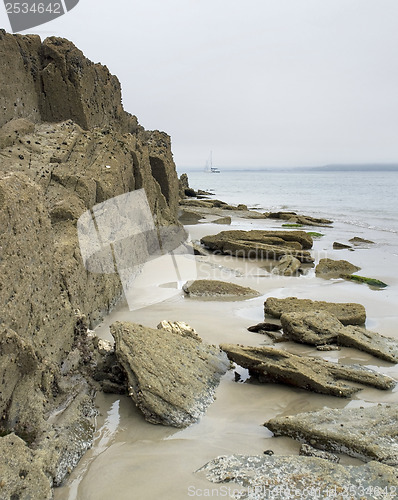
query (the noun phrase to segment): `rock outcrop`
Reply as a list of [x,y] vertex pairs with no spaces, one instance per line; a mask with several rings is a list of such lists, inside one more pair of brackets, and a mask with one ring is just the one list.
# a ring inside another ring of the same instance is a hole
[[277,436],[284,435],[303,441],[324,450],[332,452],[342,452],[365,461],[375,460],[394,467],[398,466],[398,440],[397,436],[398,416],[398,404],[380,404],[368,407],[336,409],[326,409],[315,412],[309,412],[290,416],[276,417],[263,424]]
[[316,275],[325,279],[339,278],[343,275],[350,275],[362,268],[356,266],[345,260],[336,260],[325,258],[321,259],[315,269]]
[[312,312],[319,311],[326,311],[335,315],[342,324],[346,325],[363,325],[366,320],[366,312],[363,305],[355,303],[336,303],[321,301],[313,301],[309,299],[299,299],[295,297],[291,297],[280,299],[273,297],[269,297],[264,304],[264,310],[265,314],[278,318],[282,316],[283,313],[292,312],[301,312],[308,311]]
[[312,248],[313,242],[311,236],[302,231],[272,231],[254,230],[250,231],[234,230],[223,231],[215,235],[206,236],[201,239],[201,243],[207,248],[214,252],[244,258],[274,259],[278,260],[287,255],[292,256],[304,263],[312,263],[314,260],[310,253],[307,249]]
[[272,213],[266,213],[267,218],[276,219],[287,221],[292,224],[297,224],[311,226],[329,226],[334,222],[330,220],[323,218],[315,218],[311,216],[305,215],[299,215],[294,212],[280,212]]
[[233,455],[216,457],[199,469],[196,473],[204,476],[213,483],[229,483],[230,492],[239,490],[236,485],[240,485],[244,488],[237,498],[246,499],[292,499],[296,500],[304,498],[344,498],[351,500],[361,499],[372,500],[378,497],[389,496],[394,496],[398,486],[398,478],[395,468],[374,461],[360,466],[353,466],[334,464],[320,458],[293,456],[258,456]]
[[345,326],[339,321],[335,315],[326,311],[310,311],[308,312],[294,312],[282,314],[281,319],[284,335],[290,340],[301,343],[319,346],[323,346],[329,344],[337,344],[341,346],[352,347],[373,355],[381,359],[398,364],[398,342],[391,338],[383,336],[376,332],[370,331],[358,326],[351,325]]
[[319,393],[342,397],[349,397],[360,390],[352,385],[341,382],[344,380],[364,384],[384,390],[392,389],[397,384],[393,379],[359,365],[342,365],[313,357],[296,355],[285,351],[266,346],[260,347],[243,346],[231,344],[221,344],[220,348],[226,352],[230,360],[249,370],[250,375],[262,382],[271,382],[282,383]]
[[117,322],[111,325],[111,332],[115,340],[115,351],[117,359],[127,375],[129,395],[142,412],[146,420],[152,423],[180,427],[185,427],[198,421],[214,398],[214,393],[221,377],[229,367],[229,363],[224,353],[214,346],[210,346],[193,336],[180,335],[181,328],[164,329],[152,329],[137,324]]
[[272,269],[272,273],[286,276],[298,275],[296,274],[300,271],[301,263],[298,259],[290,255],[286,255],[279,259],[277,265]]
[[252,298],[260,295],[258,292],[248,287],[244,287],[233,283],[215,280],[203,280],[188,281],[183,287],[184,292],[190,297],[205,298],[220,298],[243,299]]
[[[0,223],[1,273],[0,296],[0,435],[15,434],[43,456],[43,470],[49,484],[59,484],[91,443],[93,432],[91,420],[94,413],[93,390],[83,375],[89,356],[86,339],[87,327],[95,324],[111,309],[122,293],[120,278],[115,274],[98,274],[87,271],[84,267],[79,249],[76,226],[77,218],[97,204],[132,190],[144,188],[156,225],[177,225],[178,181],[170,146],[170,139],[165,133],[145,131],[133,116],[122,109],[120,83],[103,65],[91,63],[69,40],[52,37],[42,42],[38,36],[9,35],[0,29]],[[0,437],[0,444],[8,437]]]

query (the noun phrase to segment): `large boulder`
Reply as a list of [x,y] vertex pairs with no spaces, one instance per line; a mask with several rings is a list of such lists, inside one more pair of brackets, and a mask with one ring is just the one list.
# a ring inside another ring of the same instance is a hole
[[111,332],[115,340],[115,350],[117,359],[127,375],[129,394],[144,416],[150,423],[181,427],[185,427],[198,421],[214,398],[214,393],[221,377],[229,367],[227,356],[217,348],[190,336],[180,335],[178,330],[154,329],[131,323],[116,322],[111,327]]
[[398,422],[398,404],[378,404],[368,407],[333,409],[326,409],[315,412],[310,412],[289,416],[276,417],[263,424],[277,436],[282,435],[291,437],[310,444],[324,450],[334,452],[343,452],[366,461],[375,460],[394,467],[398,466],[398,438],[397,434]]
[[392,389],[396,384],[393,379],[359,365],[342,365],[317,358],[292,354],[285,351],[266,346],[258,347],[248,347],[231,344],[221,344],[220,348],[226,352],[230,360],[249,370],[250,375],[262,382],[271,382],[282,383],[296,387],[299,387],[316,392],[341,397],[348,397],[360,390],[358,387],[342,382],[344,380],[368,385],[384,390]]
[[[230,483],[228,487],[229,491],[236,491],[236,498],[255,499],[262,499],[343,498],[342,493],[349,492],[346,497],[352,500],[356,499],[371,500],[378,498],[394,498],[398,485],[398,480],[395,468],[374,461],[360,466],[334,464],[321,458],[294,456],[272,456],[260,455],[254,456],[238,455],[216,457],[195,472],[208,480],[214,483]],[[218,490],[227,492],[227,487],[223,486],[224,490]],[[236,486],[241,485],[242,489]]]
[[295,297],[290,297],[282,299],[272,297],[268,297],[264,304],[264,310],[265,314],[278,318],[282,316],[283,313],[298,312],[303,312],[326,311],[333,314],[345,325],[351,324],[356,325],[361,325],[365,323],[366,319],[366,312],[363,305],[355,303],[336,303],[321,301],[313,301],[309,299],[299,299]]
[[321,259],[315,269],[315,272],[317,276],[327,279],[338,278],[344,275],[350,275],[362,268],[356,266],[345,260],[336,260],[325,258]]

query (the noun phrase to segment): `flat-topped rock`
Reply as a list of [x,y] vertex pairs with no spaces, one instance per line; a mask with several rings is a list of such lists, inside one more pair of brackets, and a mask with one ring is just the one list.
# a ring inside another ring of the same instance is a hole
[[283,313],[280,317],[284,334],[291,340],[301,343],[315,345],[322,345],[337,342],[338,334],[344,327],[337,317],[326,311],[318,310],[320,311],[297,312]]
[[398,466],[398,404],[380,404],[369,407],[334,409],[326,409],[315,412],[308,412],[290,416],[276,417],[263,424],[277,436],[288,436],[303,442],[309,443],[317,448],[332,452],[342,452],[365,461],[375,460],[394,467]]
[[373,461],[360,466],[343,465],[330,462],[322,458],[301,456],[231,455],[217,457],[200,468],[196,473],[202,475],[208,480],[214,483],[230,483],[230,490],[238,489],[236,484],[246,488],[238,498],[254,499],[281,499],[297,500],[305,498],[343,498],[338,492],[351,492],[346,498],[352,500],[360,499],[367,500],[373,500],[377,498],[392,498],[398,488],[398,480],[395,468]]
[[301,343],[319,346],[325,346],[328,344],[336,344],[342,346],[355,348],[373,355],[381,359],[395,363],[398,363],[398,343],[395,339],[383,336],[376,332],[370,331],[358,326],[351,325],[345,326],[338,320],[336,316],[326,311],[300,312],[283,313],[280,319],[282,324],[284,335],[290,340]]
[[259,292],[248,287],[244,287],[233,283],[215,280],[196,280],[187,282],[183,287],[184,292],[190,297],[207,298],[252,298],[260,295]]
[[267,214],[268,218],[285,220],[293,223],[297,223],[305,225],[314,225],[327,226],[333,223],[333,221],[325,218],[316,218],[311,216],[305,215],[300,215],[294,212],[281,211],[279,212],[272,212]]
[[381,359],[394,363],[398,363],[398,342],[394,339],[379,334],[379,333],[367,330],[358,326],[348,326],[343,328],[339,331],[337,341],[339,345],[356,348],[373,355]]
[[317,276],[327,279],[338,278],[344,275],[350,275],[360,270],[361,268],[345,260],[336,260],[325,258],[321,259],[315,269],[315,272]]
[[205,244],[207,240],[210,244],[215,236],[219,240],[227,239],[234,240],[240,240],[256,242],[262,242],[269,243],[271,238],[277,238],[274,243],[278,245],[282,239],[285,242],[299,242],[302,249],[311,249],[313,244],[312,238],[304,231],[279,231],[257,230],[243,231],[245,230],[231,230],[227,231],[222,231],[216,235],[206,236],[203,239],[202,243]]
[[294,257],[304,263],[312,263],[314,259],[308,250],[304,250],[312,247],[312,238],[306,233],[302,231],[267,231],[255,230],[249,231],[231,230],[229,231],[223,231],[215,235],[209,235],[202,238],[201,243],[211,251],[243,258],[270,259],[276,259],[278,260],[287,255]]
[[354,237],[350,239],[349,242],[354,244],[354,246],[360,246],[365,245],[374,244],[376,243],[371,240],[366,239],[359,237]]
[[129,394],[144,416],[151,423],[181,427],[185,427],[198,421],[214,398],[214,393],[221,377],[229,367],[227,356],[217,348],[200,341],[190,336],[181,336],[176,330],[154,329],[131,323],[117,322],[111,325],[111,332],[115,340],[115,351],[117,359],[127,375]]
[[273,297],[268,297],[264,304],[264,310],[265,314],[278,318],[280,318],[283,313],[292,312],[301,312],[308,311],[312,312],[317,311],[326,311],[333,314],[345,325],[351,324],[356,325],[361,325],[365,323],[366,319],[366,312],[363,305],[356,303],[337,303],[321,301],[313,301],[309,299],[299,299],[295,297],[290,297],[281,299]]
[[261,382],[271,382],[282,383],[320,393],[341,397],[349,397],[360,389],[341,381],[349,381],[371,386],[384,390],[392,389],[396,384],[393,379],[359,365],[342,365],[317,358],[297,355],[281,350],[266,346],[258,347],[248,347],[232,344],[221,344],[221,349],[226,352],[230,360],[249,370],[250,375],[256,378]]

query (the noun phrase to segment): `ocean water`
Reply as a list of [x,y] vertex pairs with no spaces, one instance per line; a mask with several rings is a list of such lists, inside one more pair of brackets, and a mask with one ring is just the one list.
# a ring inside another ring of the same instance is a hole
[[271,211],[288,210],[309,215],[327,217],[337,221],[365,228],[398,234],[398,171],[312,171],[243,170],[224,170],[219,174],[212,174],[200,170],[178,169],[187,173],[191,188],[213,191],[218,199],[234,204],[243,203],[260,211]]

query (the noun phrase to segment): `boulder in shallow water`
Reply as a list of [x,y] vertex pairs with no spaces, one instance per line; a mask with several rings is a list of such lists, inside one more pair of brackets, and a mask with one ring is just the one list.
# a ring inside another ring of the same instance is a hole
[[333,249],[350,249],[353,248],[349,245],[338,242],[334,242],[333,245]]
[[301,262],[296,258],[290,255],[285,255],[279,260],[277,264],[272,270],[273,273],[281,275],[288,276],[296,275],[299,271],[301,266]]
[[232,221],[231,217],[227,216],[226,217],[222,217],[214,220],[211,222],[215,224],[230,225]]
[[375,244],[376,243],[370,240],[359,237],[354,237],[350,239],[349,242],[354,244],[354,246],[362,246],[371,244]]
[[376,460],[385,464],[396,467],[398,463],[398,404],[380,404],[369,407],[334,409],[326,409],[315,412],[308,412],[290,416],[276,417],[263,424],[277,436],[288,436],[321,449],[332,452],[342,452],[365,461]]
[[252,298],[260,295],[258,292],[248,287],[244,287],[233,283],[215,280],[196,280],[187,282],[183,287],[184,292],[190,297],[209,298],[230,298],[241,299]]
[[221,344],[220,348],[226,352],[230,360],[249,370],[250,375],[262,382],[271,382],[282,383],[320,393],[341,397],[349,397],[361,389],[342,382],[342,380],[360,383],[384,390],[392,389],[396,384],[395,380],[360,365],[342,365],[317,358],[297,355],[281,350],[266,346],[258,347],[248,347],[231,344]]
[[363,305],[356,303],[337,303],[321,301],[313,301],[309,299],[299,299],[295,297],[290,297],[282,299],[270,297],[264,302],[264,310],[265,314],[278,318],[280,318],[283,313],[287,312],[322,311],[327,311],[333,314],[344,324],[363,325],[366,320],[366,312]]
[[193,338],[163,329],[154,329],[133,323],[117,322],[111,325],[111,332],[115,340],[116,358],[127,374],[129,394],[144,416],[150,423],[181,427],[185,427],[198,421],[214,398],[214,392],[220,381],[221,377],[230,366],[225,354],[217,348]]
[[296,342],[319,346],[324,346],[331,343],[336,343],[340,346],[351,347],[361,350],[381,359],[395,363],[398,363],[398,342],[391,338],[383,336],[378,333],[371,331],[359,326],[351,325],[345,326],[332,314],[326,311],[294,312],[282,314],[281,319],[284,334],[288,339]]
[[380,335],[379,333],[367,330],[358,326],[348,326],[340,329],[338,336],[338,343],[343,346],[352,347],[373,355],[381,359],[394,363],[398,363],[398,342],[394,339]]
[[339,278],[340,277],[347,274],[350,275],[356,272],[362,268],[356,266],[345,260],[336,260],[325,258],[321,259],[315,269],[316,275],[325,279]]
[[316,345],[321,345],[337,341],[339,333],[344,327],[340,321],[334,315],[324,311],[311,311],[307,312],[298,312],[282,313],[281,320],[284,334],[291,340],[301,343]]

